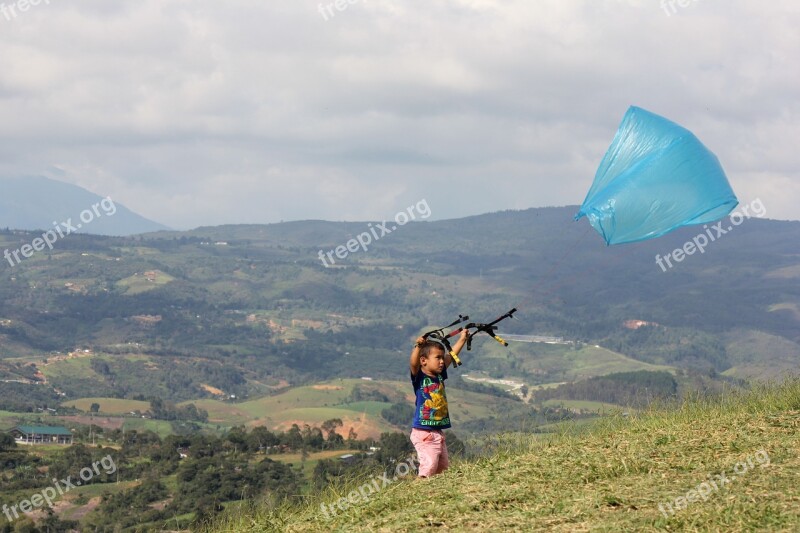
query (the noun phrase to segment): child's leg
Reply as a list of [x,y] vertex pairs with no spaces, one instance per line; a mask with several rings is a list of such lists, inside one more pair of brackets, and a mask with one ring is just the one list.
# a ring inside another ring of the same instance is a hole
[[449,456],[445,438],[442,433],[442,442],[441,447],[436,474],[441,473],[449,467]]
[[436,474],[439,466],[440,452],[439,439],[437,434],[433,431],[420,430],[416,429],[412,429],[411,440],[417,452],[419,462],[418,477],[429,477]]

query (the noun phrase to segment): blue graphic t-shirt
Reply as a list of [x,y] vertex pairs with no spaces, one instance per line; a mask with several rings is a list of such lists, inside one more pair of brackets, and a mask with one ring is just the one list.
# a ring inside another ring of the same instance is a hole
[[416,397],[415,412],[412,427],[418,429],[446,429],[451,427],[445,390],[444,382],[447,378],[446,368],[442,374],[432,377],[420,370],[416,376],[410,375]]

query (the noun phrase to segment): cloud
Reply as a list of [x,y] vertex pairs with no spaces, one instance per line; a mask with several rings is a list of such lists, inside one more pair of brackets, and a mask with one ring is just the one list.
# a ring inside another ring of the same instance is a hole
[[434,218],[448,218],[510,208],[580,203],[627,106],[635,103],[664,115],[693,130],[720,158],[742,200],[761,197],[773,218],[800,219],[800,157],[792,144],[800,113],[796,97],[800,90],[798,27],[800,7],[790,0],[760,4],[744,1],[698,0],[668,15],[658,2],[598,0],[588,1],[460,0],[354,1],[326,21],[319,11],[331,2],[171,1],[50,1],[7,21],[0,15],[0,162],[0,175],[49,174],[119,200],[143,215],[174,227],[303,219],[381,219],[422,198],[429,198]]

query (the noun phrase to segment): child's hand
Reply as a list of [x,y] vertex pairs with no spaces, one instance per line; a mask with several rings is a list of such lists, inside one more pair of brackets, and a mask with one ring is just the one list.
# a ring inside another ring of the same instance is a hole
[[458,340],[452,350],[451,355],[455,355],[457,357],[461,351],[463,347],[467,344],[469,337],[469,331],[465,327],[461,332]]
[[424,337],[420,336],[421,337],[418,337],[415,343],[415,345],[416,347],[420,347],[424,344],[426,340]]

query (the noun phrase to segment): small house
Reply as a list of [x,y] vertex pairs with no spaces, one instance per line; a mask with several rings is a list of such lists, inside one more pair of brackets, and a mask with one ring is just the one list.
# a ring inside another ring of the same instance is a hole
[[21,444],[54,444],[69,445],[73,444],[73,435],[69,430],[63,427],[35,426],[17,426],[8,431],[15,439],[16,443]]

